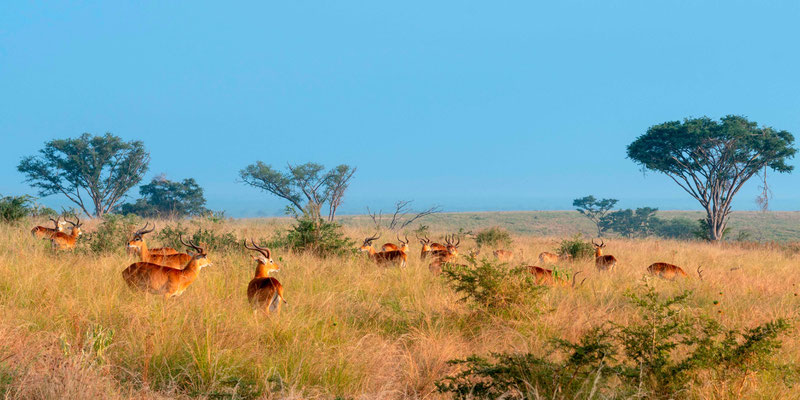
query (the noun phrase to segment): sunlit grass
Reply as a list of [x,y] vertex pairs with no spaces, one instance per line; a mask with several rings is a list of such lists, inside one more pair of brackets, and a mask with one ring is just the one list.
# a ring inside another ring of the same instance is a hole
[[[595,272],[592,260],[563,265],[589,278],[581,288],[551,287],[536,304],[524,305],[513,312],[490,314],[465,304],[418,259],[419,246],[413,244],[408,268],[379,268],[360,256],[325,259],[275,250],[273,256],[282,258],[282,270],[275,275],[284,286],[288,303],[279,315],[253,314],[246,301],[246,287],[256,267],[247,251],[208,254],[214,265],[201,271],[199,278],[182,296],[165,302],[161,297],[129,291],[120,272],[134,260],[123,254],[55,253],[44,243],[31,238],[28,226],[0,226],[0,393],[10,398],[83,396],[79,390],[101,397],[198,397],[439,398],[433,383],[452,371],[447,359],[499,351],[538,351],[552,335],[574,340],[588,328],[610,321],[622,323],[636,316],[623,294],[641,284],[646,266],[658,260],[683,266],[691,278],[683,281],[654,281],[659,291],[674,293],[685,288],[695,291],[689,304],[730,327],[753,326],[778,317],[796,318],[800,300],[796,269],[800,255],[774,248],[655,240],[606,240],[607,252],[621,260],[613,274]],[[746,385],[744,396],[751,398],[799,397],[774,374],[761,374]],[[533,266],[540,251],[552,251],[561,237],[515,236],[512,250]],[[244,237],[267,237],[286,222],[238,221],[218,227]],[[800,359],[800,341],[796,327],[786,338],[777,358],[785,362]],[[713,397],[713,384],[692,388],[695,397]],[[372,233],[351,226],[346,233],[357,240]],[[699,280],[695,271],[702,264],[705,279]],[[461,245],[464,254],[473,244],[465,239]]]

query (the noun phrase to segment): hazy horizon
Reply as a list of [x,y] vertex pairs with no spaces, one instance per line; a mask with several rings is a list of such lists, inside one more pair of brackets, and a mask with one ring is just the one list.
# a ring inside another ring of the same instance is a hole
[[[15,169],[22,157],[35,154],[47,140],[110,132],[127,140],[142,140],[153,158],[143,183],[164,172],[173,181],[193,177],[205,190],[209,209],[227,210],[230,216],[281,215],[286,202],[237,182],[238,171],[259,160],[278,167],[312,161],[331,167],[343,163],[359,167],[340,212],[363,213],[367,207],[388,209],[395,200],[415,200],[418,207],[440,205],[446,211],[570,209],[574,198],[590,195],[620,199],[619,207],[698,210],[700,206],[663,174],[643,173],[626,156],[626,146],[653,125],[687,117],[741,114],[758,123],[800,135],[800,80],[797,75],[800,2],[742,3],[621,1],[610,3],[563,2],[548,4],[513,2],[498,4],[452,2],[388,4],[365,2],[341,2],[322,4],[253,2],[233,5],[162,3],[132,4],[0,3],[0,136],[0,195],[35,194]],[[790,174],[770,174],[773,210],[800,210],[800,170]],[[737,194],[733,210],[753,210],[759,189],[755,177]],[[54,195],[40,201],[54,208],[69,204]]]

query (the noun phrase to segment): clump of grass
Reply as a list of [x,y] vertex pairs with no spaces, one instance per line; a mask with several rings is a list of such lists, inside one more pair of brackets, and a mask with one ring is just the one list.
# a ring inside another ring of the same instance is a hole
[[581,234],[577,234],[569,239],[562,240],[556,252],[560,255],[570,254],[573,260],[590,259],[594,257],[594,248],[591,242],[585,240]]
[[475,237],[475,241],[479,248],[487,247],[490,248],[496,248],[500,246],[508,247],[512,241],[510,233],[505,229],[498,227],[490,227],[492,228],[485,229],[478,232]]

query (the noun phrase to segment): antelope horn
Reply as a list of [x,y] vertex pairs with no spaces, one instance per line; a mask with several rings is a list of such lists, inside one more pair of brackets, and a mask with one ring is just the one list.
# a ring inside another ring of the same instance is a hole
[[59,221],[57,220],[59,219],[54,219],[51,217],[50,216],[49,220],[55,223],[56,227],[57,226]]
[[458,240],[457,241],[455,245],[453,246],[458,247],[460,244],[460,237],[458,237],[455,235],[454,234],[454,238]]
[[153,222],[153,226],[150,230],[146,230],[149,223],[148,221],[143,229],[144,230],[140,230],[139,235],[143,235],[154,231],[155,227],[155,225]]
[[247,249],[257,251],[263,255],[268,259],[272,258],[271,257],[271,251],[267,248],[262,248],[256,244],[252,238],[251,237],[251,242],[254,247],[252,248],[247,246],[246,240],[244,244]]
[[[583,271],[577,271],[577,272],[573,274],[572,284],[572,288],[575,288],[575,284],[577,275],[581,273]],[[578,284],[578,288],[582,286],[587,278],[583,278],[583,279],[579,285]]]
[[697,271],[700,281],[701,280],[703,279],[702,272],[703,272],[701,268],[702,268],[702,266],[698,266]]
[[203,249],[195,244],[190,240],[189,243],[187,243],[183,240],[182,235],[183,234],[179,234],[179,238],[182,244],[186,245],[185,246],[193,248],[196,252],[201,253],[203,252]]

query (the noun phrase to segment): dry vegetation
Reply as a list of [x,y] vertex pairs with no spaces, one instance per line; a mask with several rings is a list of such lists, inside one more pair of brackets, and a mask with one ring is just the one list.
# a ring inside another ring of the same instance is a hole
[[[727,327],[749,327],[784,316],[794,324],[775,358],[791,364],[800,357],[797,323],[800,255],[783,247],[648,240],[606,240],[607,252],[620,260],[614,273],[596,273],[591,259],[568,266],[589,278],[581,288],[557,287],[549,289],[537,304],[522,304],[510,311],[489,314],[464,303],[418,259],[419,245],[414,242],[407,269],[377,267],[362,256],[324,259],[274,250],[273,258],[281,257],[282,270],[275,275],[284,286],[288,304],[277,317],[252,313],[246,301],[246,288],[256,266],[247,251],[208,254],[214,265],[205,269],[181,297],[164,302],[163,298],[130,291],[121,279],[121,271],[133,261],[121,249],[117,254],[98,256],[85,252],[54,254],[47,243],[31,238],[28,226],[0,226],[0,398],[129,398],[222,397],[245,398],[442,398],[433,383],[454,371],[446,361],[468,355],[502,351],[541,352],[547,339],[556,336],[574,340],[589,328],[611,321],[623,323],[636,316],[623,294],[641,284],[646,266],[658,260],[683,266],[692,278],[679,282],[653,281],[659,292],[669,293],[691,289],[690,308],[710,315]],[[800,398],[794,378],[771,372],[749,375],[740,395],[746,398]],[[561,238],[517,236],[511,248],[527,262],[534,263],[540,251],[553,251]],[[222,227],[241,237],[269,237],[283,222],[231,221]],[[716,398],[721,396],[713,381],[691,387],[690,398]],[[347,228],[348,235],[358,240],[372,233],[365,229]],[[705,280],[697,280],[694,270],[702,264]],[[465,239],[461,246],[464,255],[473,244]],[[92,222],[87,222],[84,231],[92,232]]]

